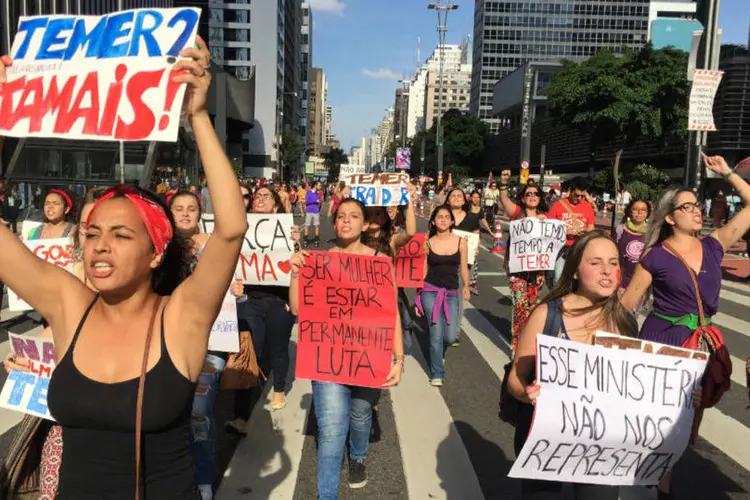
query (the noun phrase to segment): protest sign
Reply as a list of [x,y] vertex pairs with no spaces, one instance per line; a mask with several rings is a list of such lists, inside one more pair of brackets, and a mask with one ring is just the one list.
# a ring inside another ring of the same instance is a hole
[[23,220],[21,224],[21,240],[29,240],[32,233],[34,231],[44,223],[40,222],[27,220]]
[[51,338],[31,337],[8,332],[12,352],[17,356],[29,359],[29,372],[13,370],[8,376],[0,394],[0,407],[43,418],[53,420],[47,407],[47,391],[52,372],[56,364],[56,356],[53,342]]
[[417,233],[411,238],[407,244],[401,247],[396,258],[395,263],[396,283],[398,288],[421,288],[423,285],[425,260],[424,246],[426,237],[426,233]]
[[69,139],[176,141],[186,84],[174,83],[172,69],[181,50],[194,45],[201,9],[191,8],[167,9],[137,9],[96,16],[53,15],[47,16],[21,16],[11,50],[14,63],[8,70],[9,79],[0,92],[0,131],[4,135],[19,137],[57,137]]
[[345,178],[349,176],[360,174],[366,174],[366,167],[363,165],[345,164],[340,165],[339,180],[346,180]]
[[298,349],[295,377],[365,387],[380,387],[386,380],[391,364],[397,313],[396,296],[392,261],[386,257],[373,257],[332,252],[310,252],[306,265],[300,272],[299,285]]
[[237,300],[231,293],[227,293],[223,301],[219,314],[212,327],[209,338],[208,349],[212,351],[230,352],[234,353],[239,351],[239,333],[237,311]]
[[409,175],[404,173],[399,174],[391,173],[381,173],[377,174],[357,174],[339,178],[346,182],[346,186],[351,186],[351,192],[350,197],[359,200],[367,206],[394,206],[407,205],[409,202],[409,198],[407,185],[410,180]]
[[716,71],[701,69],[695,69],[694,73],[689,102],[688,131],[717,131],[714,120],[713,111],[714,99],[720,83],[724,75],[724,71]]
[[[248,285],[289,286],[290,260],[294,250],[294,243],[291,238],[292,228],[294,223],[292,214],[247,214],[249,228],[245,236],[241,253],[237,268],[236,276]],[[211,234],[213,230],[213,218],[204,216],[200,222],[203,232]]]
[[509,258],[508,262],[510,274],[531,271],[546,271],[554,269],[556,259],[558,254],[565,244],[566,240],[566,227],[563,221],[550,219],[542,220],[532,217],[511,221],[509,230],[510,236]]
[[[38,257],[48,262],[63,268],[69,272],[73,273],[73,252],[74,246],[72,238],[58,238],[56,239],[30,240],[23,241],[27,248]],[[8,289],[8,302],[10,311],[25,311],[34,309],[12,290]]]
[[588,345],[539,334],[537,338],[536,361],[536,379],[541,387],[535,406],[532,429],[510,472],[509,477],[581,483],[616,485],[654,485],[671,470],[686,448],[690,436],[694,412],[692,405],[693,391],[700,386],[707,360],[667,356],[634,350],[612,349],[597,345]]
[[455,229],[451,232],[456,235],[462,238],[466,238],[468,246],[468,264],[473,265],[475,261],[479,246],[480,242],[480,235],[477,233],[465,231]]
[[396,155],[395,169],[411,169],[411,148],[397,148]]

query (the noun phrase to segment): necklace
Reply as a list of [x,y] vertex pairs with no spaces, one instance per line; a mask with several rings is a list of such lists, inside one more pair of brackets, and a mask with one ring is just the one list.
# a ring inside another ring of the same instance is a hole
[[636,226],[629,218],[626,222],[626,226],[628,230],[634,233],[639,234],[644,234],[647,230],[647,224],[644,223],[641,227]]

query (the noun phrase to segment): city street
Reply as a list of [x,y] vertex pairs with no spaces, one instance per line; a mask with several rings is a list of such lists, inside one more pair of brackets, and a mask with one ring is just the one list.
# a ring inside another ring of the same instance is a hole
[[[509,359],[510,297],[502,257],[489,252],[493,244],[490,235],[483,235],[478,265],[480,295],[465,306],[459,347],[451,348],[446,355],[446,384],[441,388],[430,387],[425,369],[426,337],[419,320],[407,357],[404,376],[399,386],[383,393],[377,410],[371,447],[366,461],[369,481],[364,489],[349,490],[342,475],[341,499],[446,499],[467,500],[520,498],[519,481],[506,478],[513,461],[513,428],[498,419],[498,404],[503,368]],[[222,393],[217,406],[217,425],[221,428],[218,448],[220,473],[216,480],[217,500],[252,499],[313,499],[316,495],[316,460],[315,427],[310,380],[294,380],[288,389],[288,407],[272,414],[268,386],[253,409],[248,437],[240,439],[224,432],[224,422],[232,417],[232,394]],[[717,407],[706,411],[697,445],[686,452],[675,472],[674,491],[677,499],[750,499],[750,416],[745,381],[745,359],[750,353],[750,285],[740,279],[746,275],[747,256],[729,255],[726,259],[719,314],[713,320],[723,331],[733,360],[732,388]],[[13,314],[4,308],[0,314],[0,354],[7,352],[7,330],[26,333],[33,328],[32,322],[10,319]],[[0,457],[5,454],[20,414],[0,410]],[[622,499],[656,499],[655,491],[641,488],[621,489]],[[334,233],[329,221],[322,217],[321,246],[330,246]],[[426,218],[418,218],[418,231],[426,231]],[[294,360],[296,328],[290,349]]]

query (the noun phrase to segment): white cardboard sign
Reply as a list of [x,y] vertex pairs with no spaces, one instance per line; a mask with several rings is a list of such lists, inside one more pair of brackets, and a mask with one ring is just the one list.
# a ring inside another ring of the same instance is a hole
[[[247,219],[249,227],[245,236],[236,272],[236,276],[248,285],[283,286],[289,286],[291,269],[290,260],[294,250],[294,243],[291,236],[294,223],[292,214],[248,214]],[[204,215],[201,225],[204,232],[210,234],[213,230],[213,219]]]
[[348,176],[366,173],[366,167],[363,165],[345,164],[340,165],[339,179],[345,181]]
[[690,436],[694,413],[692,406],[692,393],[700,384],[706,365],[705,360],[669,356],[633,350],[583,344],[538,334],[536,356],[536,379],[541,388],[535,407],[532,429],[510,472],[509,477],[568,482],[613,485],[654,485],[669,472],[685,450]]
[[201,10],[194,8],[172,8],[168,9],[139,9],[116,12],[101,16],[52,15],[46,16],[21,16],[11,50],[14,63],[8,70],[8,80],[0,94],[0,132],[4,135],[19,137],[56,137],[68,139],[176,141],[186,84],[173,81],[172,69],[182,49],[193,46]]
[[[72,238],[59,238],[55,239],[29,240],[23,241],[27,248],[38,257],[48,262],[63,268],[69,272],[73,273],[73,254],[74,244]],[[24,311],[34,309],[12,290],[9,288],[8,293],[9,311]]]
[[532,271],[544,271],[553,270],[558,253],[566,243],[566,225],[562,221],[550,219],[542,220],[532,217],[510,221],[509,270],[511,274]]
[[237,313],[237,300],[231,293],[227,293],[223,301],[221,309],[217,318],[212,328],[209,339],[208,349],[214,351],[229,352],[233,353],[238,352],[240,348],[239,339],[239,331]]
[[473,265],[475,261],[477,252],[480,242],[480,235],[473,232],[465,231],[454,229],[452,233],[462,238],[466,238],[468,247],[468,265]]
[[689,103],[688,130],[693,131],[716,131],[713,113],[713,108],[715,96],[724,74],[724,71],[714,71],[710,70],[696,69],[694,73],[693,81],[690,94]]
[[367,206],[396,206],[407,205],[409,201],[408,189],[407,185],[410,180],[408,174],[384,173],[376,173],[372,174],[357,174],[339,178],[345,182],[347,186],[351,186],[351,192],[350,197],[358,200]]
[[30,372],[25,372],[13,370],[8,376],[0,394],[0,407],[49,420],[54,420],[49,412],[47,404],[47,393],[50,378],[56,364],[56,356],[53,342],[51,338],[31,337],[8,332],[12,352],[17,356],[29,359]]

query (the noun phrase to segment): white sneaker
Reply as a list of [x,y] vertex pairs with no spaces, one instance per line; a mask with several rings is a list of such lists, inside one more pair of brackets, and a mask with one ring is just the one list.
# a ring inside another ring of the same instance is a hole
[[205,484],[203,485],[199,485],[198,488],[199,492],[201,496],[202,500],[213,500],[213,493],[212,486],[209,484]]
[[441,379],[432,379],[430,382],[431,386],[435,387],[439,387],[443,386],[443,380]]

